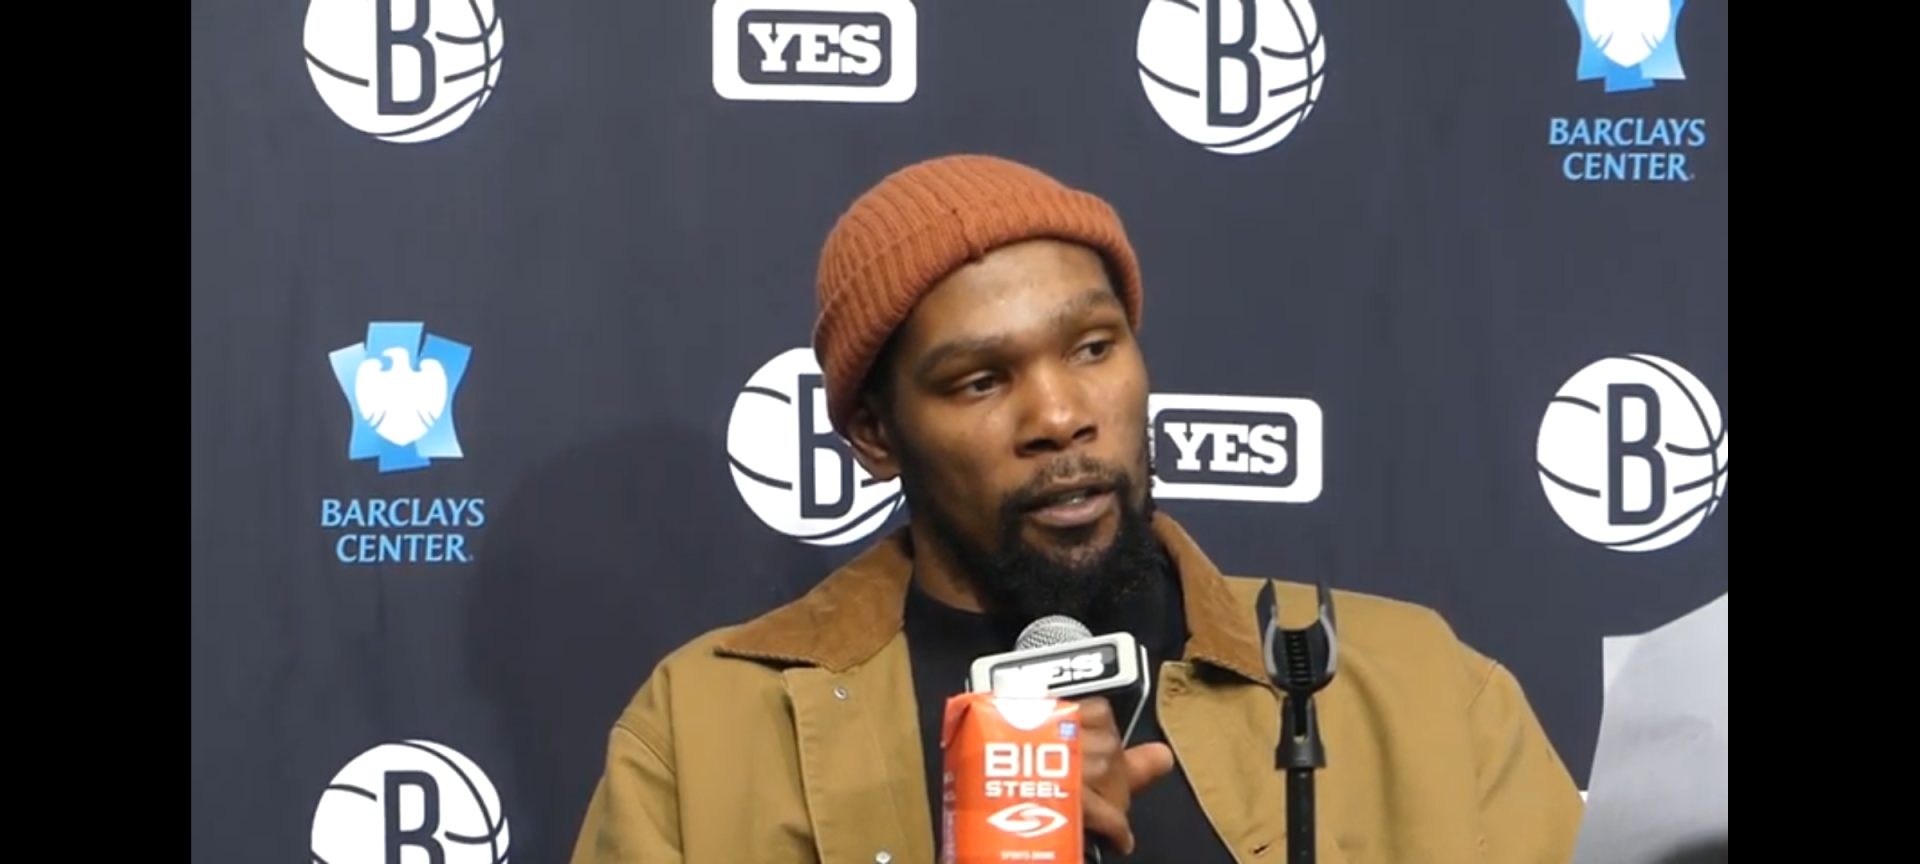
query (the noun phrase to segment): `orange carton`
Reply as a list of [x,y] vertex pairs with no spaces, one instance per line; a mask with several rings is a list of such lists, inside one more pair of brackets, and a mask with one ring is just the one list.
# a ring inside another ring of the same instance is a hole
[[1047,862],[1051,864],[1081,864],[1084,840],[1081,795],[1082,764],[1079,707],[1074,702],[1047,697],[1038,679],[1002,679],[994,693],[967,693],[948,699],[943,724],[942,864],[1003,864],[1007,862]]

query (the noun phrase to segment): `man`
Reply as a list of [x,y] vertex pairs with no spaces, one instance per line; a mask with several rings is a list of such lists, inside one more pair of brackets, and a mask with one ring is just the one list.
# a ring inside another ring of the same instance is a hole
[[[1096,633],[1127,630],[1150,649],[1156,696],[1125,748],[1108,700],[1086,699],[1084,820],[1111,862],[1284,862],[1285,776],[1274,768],[1281,698],[1266,674],[1254,609],[1263,580],[1223,577],[1176,521],[1155,510],[1149,492],[1146,364],[1135,334],[1143,308],[1140,269],[1117,214],[1103,201],[1020,164],[970,154],[926,161],[894,173],[855,202],[828,235],[818,271],[819,316],[814,335],[831,421],[875,478],[901,478],[911,520],[788,606],[696,638],[662,661],[613,725],[605,767],[577,842],[573,864],[685,862],[933,862],[938,844],[939,716],[975,656],[1011,649],[1019,629],[1043,614],[1071,614]],[[1582,800],[1509,672],[1460,643],[1434,612],[1389,600],[1339,592],[1339,674],[1316,699],[1329,764],[1317,774],[1318,862],[1567,862],[1577,833]],[[1283,627],[1313,619],[1312,590],[1280,582]]]

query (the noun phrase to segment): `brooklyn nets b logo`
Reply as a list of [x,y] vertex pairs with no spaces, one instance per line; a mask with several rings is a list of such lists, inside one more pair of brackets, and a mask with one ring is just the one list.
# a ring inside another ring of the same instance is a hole
[[488,101],[496,85],[502,64],[504,29],[491,0],[310,0],[304,35],[306,63],[314,85],[329,108],[345,123],[384,142],[411,143],[433,140],[459,129]]
[[1149,0],[1139,26],[1136,50],[1140,82],[1152,107],[1174,132],[1218,154],[1243,155],[1263,151],[1286,139],[1308,116],[1319,99],[1326,66],[1326,47],[1310,0]]
[[1604,358],[1582,369],[1563,385],[1550,403],[1539,430],[1537,453],[1539,480],[1552,507],[1569,527],[1589,540],[1619,551],[1650,551],[1667,547],[1688,537],[1716,512],[1725,494],[1728,477],[1728,435],[1719,404],[1703,384],[1688,371],[1661,357],[1638,354]]
[[411,740],[381,744],[366,751],[341,768],[323,792],[315,809],[311,835],[313,864],[393,864],[414,861],[436,864],[501,864],[510,860],[508,821],[494,785],[473,761],[448,747],[431,741]]
[[806,543],[831,547],[853,543],[874,533],[900,507],[903,500],[898,479],[881,483],[860,467],[847,443],[832,429],[827,417],[820,370],[811,349],[797,348],[778,355],[755,372],[736,399],[728,429],[728,453],[732,476],[745,503],[767,526]]

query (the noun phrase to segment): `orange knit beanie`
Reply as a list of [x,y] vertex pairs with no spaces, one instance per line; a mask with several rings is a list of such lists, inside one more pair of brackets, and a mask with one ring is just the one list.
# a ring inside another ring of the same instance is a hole
[[894,172],[858,198],[839,219],[826,240],[819,263],[817,287],[819,315],[813,334],[813,349],[823,373],[830,422],[841,434],[877,353],[926,291],[955,269],[1003,245],[1045,236],[1085,244],[1104,256],[1133,326],[1139,327],[1142,303],[1139,265],[1118,216],[1111,206],[1092,194],[1066,186],[1034,168],[992,156],[962,154],[927,160]]

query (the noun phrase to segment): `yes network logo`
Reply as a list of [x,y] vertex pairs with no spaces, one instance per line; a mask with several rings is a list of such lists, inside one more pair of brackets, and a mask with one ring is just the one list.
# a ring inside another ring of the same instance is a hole
[[716,93],[727,100],[871,103],[901,103],[910,100],[917,88],[917,11],[911,0],[717,0],[712,9],[712,80]]
[[1320,406],[1311,399],[1261,396],[1156,393],[1149,396],[1149,431],[1154,462],[1153,493],[1157,498],[1277,503],[1311,503],[1319,498],[1323,484],[1324,418]]
[[1685,78],[1678,55],[1676,33],[1678,18],[1686,0],[1566,0],[1582,36],[1577,75],[1580,81],[1603,80],[1607,93],[1652,88],[1658,80],[1679,81]]
[[421,322],[377,322],[370,324],[365,341],[337,349],[328,356],[351,413],[352,429],[348,450],[351,460],[376,459],[380,473],[425,468],[435,459],[456,459],[462,456],[452,412],[454,397],[467,369],[471,347],[424,331]]

